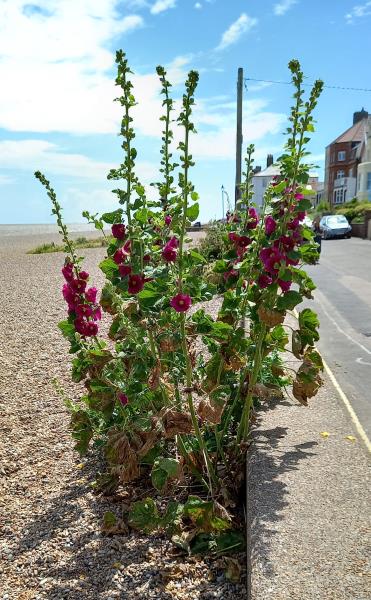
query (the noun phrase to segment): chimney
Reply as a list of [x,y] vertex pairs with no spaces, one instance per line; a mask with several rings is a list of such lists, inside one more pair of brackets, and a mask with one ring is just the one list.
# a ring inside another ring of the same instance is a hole
[[268,154],[267,156],[267,160],[266,164],[267,168],[273,164],[273,156],[272,154]]
[[368,113],[362,106],[362,110],[360,111],[355,112],[353,115],[353,125],[354,125],[360,121],[368,117]]

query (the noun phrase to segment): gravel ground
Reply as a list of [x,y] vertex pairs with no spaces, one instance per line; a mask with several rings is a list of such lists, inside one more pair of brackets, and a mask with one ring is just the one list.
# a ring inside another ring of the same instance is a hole
[[[120,504],[92,495],[89,483],[93,477],[89,460],[83,462],[74,452],[68,429],[69,417],[53,384],[55,378],[61,382],[67,395],[76,396],[76,386],[70,383],[67,346],[56,327],[57,322],[64,317],[64,306],[60,294],[61,281],[60,270],[63,258],[62,254],[28,255],[24,251],[46,241],[51,241],[51,236],[24,236],[0,239],[0,382],[0,600],[72,599],[127,599],[140,598],[205,600],[215,598],[239,600],[247,596],[242,584],[232,585],[225,580],[220,561],[179,559],[166,539],[156,536],[125,535],[108,538],[100,535],[101,516],[108,509],[119,514]],[[86,266],[98,285],[101,281],[96,265],[105,250],[91,249],[84,252],[87,257]]]
[[[262,415],[251,458],[248,487],[252,558],[251,579],[251,600],[366,600],[371,598],[369,548],[371,493],[370,495],[368,455],[330,381],[326,377],[324,386],[308,408],[287,401]],[[354,441],[345,438],[354,436]]]

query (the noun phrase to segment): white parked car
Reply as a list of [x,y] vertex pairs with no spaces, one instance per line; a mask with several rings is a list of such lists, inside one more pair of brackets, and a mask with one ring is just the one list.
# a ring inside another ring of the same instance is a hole
[[340,215],[330,215],[322,217],[319,226],[322,233],[323,239],[338,238],[343,237],[350,238],[352,229],[348,221],[344,215],[338,214]]

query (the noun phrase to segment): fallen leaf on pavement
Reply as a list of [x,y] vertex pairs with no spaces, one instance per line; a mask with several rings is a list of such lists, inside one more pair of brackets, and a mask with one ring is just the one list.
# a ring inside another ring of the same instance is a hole
[[356,438],[354,436],[350,435],[346,436],[345,439],[349,440],[347,441],[352,441],[352,442],[356,441]]
[[320,435],[324,438],[326,438],[330,436],[330,433],[326,431],[322,431],[324,432],[320,432]]

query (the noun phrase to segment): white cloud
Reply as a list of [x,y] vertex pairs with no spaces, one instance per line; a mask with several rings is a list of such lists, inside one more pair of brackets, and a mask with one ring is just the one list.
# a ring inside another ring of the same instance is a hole
[[194,8],[200,10],[198,9],[202,9],[202,4],[200,2],[196,2],[194,6]]
[[76,133],[97,133],[112,132],[117,129],[118,109],[111,103],[116,94],[111,72],[114,65],[113,55],[106,47],[119,35],[125,35],[144,25],[142,17],[134,14],[123,16],[116,11],[118,0],[62,0],[38,0],[38,10],[24,0],[3,0],[0,4],[0,80],[6,82],[0,95],[0,127],[15,131],[62,131]]
[[167,10],[175,7],[176,5],[176,0],[157,0],[153,5],[151,8],[151,13],[154,14],[158,14]]
[[[35,140],[26,139],[22,140],[6,140],[0,141],[0,163],[3,169],[10,169],[24,170],[30,173],[41,169],[47,175],[59,175],[103,182],[110,169],[116,167],[117,164],[94,160],[85,155],[77,153],[69,153],[65,148],[61,148],[57,144],[41,139]],[[157,177],[156,165],[144,161],[138,162],[136,170],[138,175],[143,182],[148,183]]]
[[282,1],[274,5],[274,14],[277,16],[282,16],[296,4],[298,0],[282,0]]
[[345,15],[345,18],[348,24],[354,23],[353,22],[355,17],[356,18],[360,18],[362,17],[371,15],[371,1],[368,1],[361,5],[355,5],[350,12]]
[[246,33],[248,32],[257,24],[258,20],[255,18],[250,16],[243,12],[238,19],[233,23],[230,26],[223,34],[220,42],[216,49],[218,50],[222,50],[235,43]]

